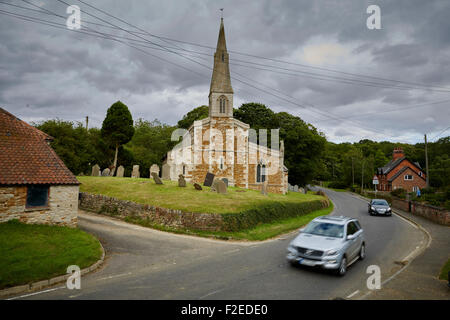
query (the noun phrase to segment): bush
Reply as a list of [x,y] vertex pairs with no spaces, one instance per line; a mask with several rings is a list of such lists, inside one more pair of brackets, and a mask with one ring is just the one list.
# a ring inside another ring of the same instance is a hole
[[329,189],[330,188],[339,189],[345,189],[349,186],[345,183],[340,181],[333,181],[328,184]]
[[330,205],[328,200],[314,200],[314,201],[295,203],[288,203],[272,202],[244,211],[240,214],[228,213],[222,214],[223,220],[223,231],[238,231],[253,228],[259,224],[272,222],[294,217],[305,215],[314,211],[326,208]]
[[401,188],[397,188],[399,189],[396,189],[392,191],[391,190],[391,195],[399,198],[405,199],[406,197],[406,193],[407,193],[405,189]]
[[423,195],[428,194],[432,194],[436,192],[436,190],[432,187],[427,187],[429,188],[424,188],[420,190],[422,196]]

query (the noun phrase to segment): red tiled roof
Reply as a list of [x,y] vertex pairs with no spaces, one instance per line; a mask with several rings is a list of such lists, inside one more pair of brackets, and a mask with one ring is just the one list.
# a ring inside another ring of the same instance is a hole
[[49,142],[53,140],[52,137],[17,118],[5,110],[0,107],[0,185],[48,184],[69,185],[80,184],[76,178],[57,155],[54,150],[50,147]]

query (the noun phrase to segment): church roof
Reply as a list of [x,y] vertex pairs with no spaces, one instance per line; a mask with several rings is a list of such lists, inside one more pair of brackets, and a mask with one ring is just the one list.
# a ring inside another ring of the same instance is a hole
[[216,51],[214,55],[214,66],[211,81],[210,92],[229,93],[234,93],[231,85],[231,81],[229,67],[229,56],[227,51],[225,35],[223,19],[221,19],[219,34],[217,44]]

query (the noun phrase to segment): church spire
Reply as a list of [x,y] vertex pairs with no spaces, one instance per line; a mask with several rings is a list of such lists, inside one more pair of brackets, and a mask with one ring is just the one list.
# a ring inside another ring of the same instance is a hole
[[212,92],[222,93],[233,93],[230,76],[229,65],[229,56],[227,51],[225,35],[224,27],[223,18],[221,18],[221,22],[217,44],[216,51],[214,55],[214,65],[211,82],[210,91],[210,96]]

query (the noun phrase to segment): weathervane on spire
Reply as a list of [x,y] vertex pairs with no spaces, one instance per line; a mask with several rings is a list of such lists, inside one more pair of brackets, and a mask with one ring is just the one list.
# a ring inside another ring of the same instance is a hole
[[221,14],[221,19],[223,19],[223,12],[224,8],[220,8]]

